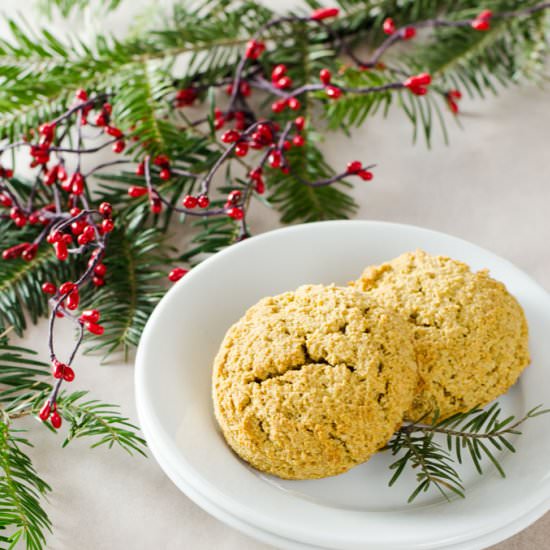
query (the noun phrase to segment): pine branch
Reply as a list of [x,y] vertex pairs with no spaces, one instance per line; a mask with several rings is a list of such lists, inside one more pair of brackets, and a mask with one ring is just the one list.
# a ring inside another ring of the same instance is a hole
[[11,549],[19,542],[23,542],[28,550],[42,550],[45,546],[45,531],[51,531],[51,523],[40,502],[41,498],[51,491],[50,487],[38,474],[34,468],[30,459],[22,450],[21,446],[32,446],[28,439],[22,437],[21,432],[10,428],[4,421],[0,421],[0,530],[11,529],[13,534],[0,536],[0,541],[7,543]]
[[108,270],[108,284],[86,298],[86,302],[91,307],[98,308],[103,312],[102,323],[105,330],[103,336],[90,338],[93,343],[87,350],[88,353],[101,352],[107,356],[118,350],[122,350],[126,358],[130,348],[137,346],[146,321],[164,293],[163,283],[166,279],[167,268],[171,265],[171,260],[161,232],[155,228],[145,229],[139,227],[131,229],[118,229],[112,233],[109,246],[109,251],[104,260]]
[[62,417],[70,423],[69,433],[63,443],[63,447],[67,446],[74,439],[85,437],[98,438],[90,447],[94,448],[104,445],[109,447],[118,446],[130,454],[137,453],[146,457],[144,450],[146,443],[144,439],[137,435],[138,427],[131,423],[129,419],[120,415],[117,405],[101,403],[97,400],[83,400],[89,393],[85,391],[77,391],[69,394],[63,392],[58,398],[58,410]]
[[[511,439],[521,433],[520,426],[530,419],[549,413],[550,409],[543,409],[542,405],[532,408],[522,417],[517,419],[513,416],[502,417],[502,410],[497,402],[485,410],[477,408],[465,413],[459,413],[443,420],[434,419],[431,425],[416,423],[405,425],[397,431],[387,446],[393,456],[402,455],[389,467],[394,473],[388,485],[393,485],[408,466],[417,470],[417,486],[409,498],[410,503],[422,492],[426,492],[434,485],[447,500],[451,492],[464,498],[464,489],[460,476],[453,465],[455,461],[462,465],[466,451],[480,476],[483,472],[483,461],[488,460],[494,466],[501,476],[505,478],[505,472],[494,451],[502,452],[506,450],[516,452]],[[435,440],[438,436],[443,438],[444,443]]]

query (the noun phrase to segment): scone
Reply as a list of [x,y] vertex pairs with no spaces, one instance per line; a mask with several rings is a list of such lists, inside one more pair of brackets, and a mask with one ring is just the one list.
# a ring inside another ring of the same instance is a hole
[[415,341],[421,388],[407,414],[408,419],[430,418],[437,409],[441,418],[486,404],[507,391],[515,382],[525,367],[529,364],[528,329],[524,313],[520,305],[503,284],[491,278],[485,269],[474,274],[466,264],[446,257],[432,256],[420,250],[413,253],[407,253],[387,263],[367,268],[354,286],[385,306],[399,313],[414,327]]
[[261,299],[227,332],[215,361],[213,376],[213,396],[216,416],[226,439],[235,452],[257,469],[287,479],[320,478],[339,474],[366,460],[387,442],[402,421],[404,412],[410,407],[418,382],[411,327],[398,316],[375,303],[371,298],[351,288],[302,286],[296,291]]

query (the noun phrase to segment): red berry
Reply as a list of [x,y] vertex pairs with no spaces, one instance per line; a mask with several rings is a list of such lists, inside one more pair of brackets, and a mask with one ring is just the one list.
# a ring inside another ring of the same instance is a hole
[[394,22],[392,18],[386,18],[383,23],[383,32],[388,35],[391,35],[395,33],[396,29],[395,23]]
[[487,9],[484,9],[477,17],[477,19],[489,19],[493,17],[493,13],[491,10]]
[[86,101],[88,99],[88,95],[85,89],[79,88],[75,93],[76,98],[82,101]]
[[185,88],[177,91],[175,98],[175,103],[177,108],[188,106],[193,104],[197,97],[197,91],[193,88]]
[[458,104],[450,97],[449,98],[448,96],[447,101],[449,108],[454,115],[458,114],[459,110]]
[[153,160],[153,164],[160,167],[167,166],[171,163],[170,162],[167,156],[160,154],[162,155],[157,155]]
[[94,268],[94,273],[99,276],[102,277],[104,277],[107,271],[107,269],[106,265],[100,262]]
[[198,206],[201,208],[206,208],[210,205],[210,201],[208,197],[206,195],[202,194],[203,195],[199,195],[197,199]]
[[73,290],[68,296],[66,300],[67,308],[67,309],[72,310],[74,310],[78,308],[80,297],[78,291],[79,290]]
[[71,223],[71,230],[74,235],[80,235],[85,227],[86,223],[84,220],[80,219]]
[[227,215],[231,218],[235,220],[242,220],[244,216],[244,212],[241,208],[237,207],[232,207],[227,210]]
[[104,233],[109,233],[113,231],[114,227],[114,223],[112,219],[106,219],[102,220],[101,227]]
[[285,75],[287,71],[287,69],[286,65],[282,64],[277,64],[273,69],[271,75],[272,81],[274,82],[278,81],[281,77]]
[[265,44],[259,41],[253,39],[249,40],[246,46],[245,55],[246,58],[255,60],[258,59],[265,49]]
[[276,149],[275,149],[269,154],[268,159],[268,161],[269,165],[273,168],[277,168],[281,166],[282,162],[282,155],[280,151]]
[[160,179],[165,180],[163,181],[169,180],[171,176],[171,172],[169,168],[162,168],[159,174]]
[[110,203],[106,202],[102,202],[99,206],[98,210],[101,215],[105,217],[109,217],[112,215],[113,209],[112,205]]
[[105,280],[101,277],[95,276],[92,278],[92,282],[94,286],[99,287],[103,286],[105,284]]
[[162,204],[161,200],[157,197],[152,197],[150,200],[150,209],[153,214],[160,214],[162,210]]
[[87,320],[84,324],[87,330],[93,334],[96,335],[102,335],[104,331],[104,327],[96,323],[91,322]]
[[422,86],[419,86],[415,87],[411,87],[410,90],[413,94],[420,96],[424,95],[428,93],[428,89],[426,87]]
[[241,200],[242,196],[242,194],[240,190],[233,190],[228,194],[227,199],[227,204],[236,204]]
[[420,73],[422,74],[412,76],[406,79],[403,83],[404,87],[405,87],[413,91],[413,89],[429,85],[431,82],[431,76],[427,73]]
[[236,144],[235,149],[235,154],[238,156],[243,157],[247,155],[249,148],[249,146],[247,142],[240,142]]
[[85,181],[83,175],[79,172],[75,172],[71,177],[66,187],[69,188],[72,193],[76,195],[80,195],[83,194]]
[[295,119],[294,123],[298,131],[302,131],[305,125],[305,118],[302,116],[300,116]]
[[60,428],[62,424],[62,420],[59,414],[55,411],[54,411],[50,417],[50,421],[53,427],[57,429],[59,429]]
[[63,165],[60,165],[57,170],[57,179],[62,182],[66,180],[68,176],[65,168]]
[[109,125],[105,127],[105,132],[109,135],[115,138],[121,138],[123,135],[123,133],[119,128],[112,126]]
[[59,290],[60,294],[63,295],[68,294],[74,290],[76,286],[73,282],[68,281],[60,285]]
[[255,190],[258,194],[262,195],[265,191],[265,184],[263,180],[263,179],[260,178],[255,180]]
[[188,270],[178,267],[176,267],[170,271],[168,275],[168,279],[172,282],[176,282],[181,279],[184,275],[188,273]]
[[483,19],[477,18],[472,21],[471,26],[474,30],[481,31],[486,31],[490,29],[490,23],[488,19]]
[[89,321],[93,323],[98,323],[98,322],[100,318],[100,313],[97,309],[94,309],[90,310],[84,310],[79,318],[83,321]]
[[303,136],[301,135],[297,135],[293,138],[292,142],[294,146],[299,147],[303,146],[305,142],[305,140]]
[[69,211],[69,212],[72,217],[76,217],[77,215],[81,213],[81,209],[77,207],[72,207]]
[[339,12],[339,8],[333,7],[335,8],[325,7],[323,8],[319,8],[314,10],[310,15],[310,19],[315,20],[322,20],[338,16]]
[[287,104],[287,100],[285,99],[280,99],[274,102],[273,102],[271,107],[273,112],[275,113],[279,113],[283,111],[286,108]]
[[18,216],[13,219],[13,220],[16,226],[20,228],[25,226],[27,222],[27,218],[24,216]]
[[293,97],[291,98],[289,98],[287,102],[288,107],[292,110],[298,110],[301,108],[301,104],[299,100],[297,98]]
[[28,244],[25,249],[23,249],[21,256],[24,261],[31,261],[36,255],[36,253],[38,249],[38,245],[33,243],[34,244]]
[[358,174],[359,177],[363,180],[368,181],[372,180],[373,176],[372,172],[371,172],[367,170],[361,170]]
[[143,176],[145,173],[145,167],[143,162],[140,162],[137,166],[135,171],[136,175],[141,176]]
[[57,258],[61,261],[65,261],[68,257],[68,251],[67,244],[63,241],[59,241],[54,243],[54,250]]
[[346,171],[351,174],[357,174],[362,168],[362,163],[359,161],[352,161],[347,164]]
[[258,180],[262,178],[262,169],[259,167],[254,169],[249,173],[249,177],[253,180]]
[[325,91],[326,95],[331,99],[337,100],[341,97],[342,93],[341,89],[337,87],[333,86],[326,86]]
[[74,380],[75,376],[74,370],[70,367],[66,366],[63,373],[63,378],[65,381],[70,382]]
[[245,97],[249,97],[250,96],[252,91],[249,83],[245,81],[240,82],[239,90],[241,95]]
[[414,27],[408,26],[402,30],[402,34],[401,35],[404,40],[408,40],[413,38],[416,34],[416,30]]
[[198,202],[197,198],[191,195],[186,195],[183,200],[182,203],[185,208],[189,209],[193,209],[197,207],[198,203]]
[[105,102],[102,107],[102,110],[108,114],[109,115],[113,114],[112,113],[112,106],[110,103],[106,102]]
[[51,141],[53,138],[56,126],[56,124],[54,123],[43,123],[39,128],[39,134],[44,137]]
[[222,142],[228,144],[233,143],[239,140],[240,136],[240,133],[234,130],[228,130],[222,134],[221,138],[220,138]]
[[13,201],[12,200],[9,196],[2,194],[0,194],[0,205],[2,205],[4,207],[10,207],[13,205]]
[[292,146],[292,143],[288,140],[284,140],[283,145],[283,149],[284,151],[288,151]]
[[331,73],[328,69],[324,68],[320,71],[319,77],[321,82],[325,85],[329,85],[331,81],[332,77]]
[[284,75],[286,76],[283,76],[274,83],[275,87],[279,89],[284,89],[289,88],[292,84],[292,79],[288,76]]
[[448,92],[449,97],[459,100],[462,98],[462,94],[459,90],[455,89],[453,89]]
[[137,186],[130,186],[128,189],[128,195],[133,198],[138,198],[147,194],[149,190],[145,187]]
[[52,365],[52,374],[54,378],[59,379],[63,377],[63,374],[66,366],[62,363],[60,362],[56,359],[54,359]]
[[42,407],[39,412],[39,416],[40,420],[44,421],[48,420],[49,416],[50,416],[51,410],[50,402],[46,401]]
[[104,113],[102,112],[97,115],[96,116],[94,122],[96,126],[102,127],[106,125],[107,123],[107,119]]
[[61,237],[62,241],[67,245],[71,245],[73,241],[72,236],[68,234],[62,234]]
[[112,150],[115,154],[119,154],[123,152],[126,146],[126,145],[124,140],[118,140],[113,144],[112,149]]
[[41,287],[41,288],[44,293],[52,295],[56,293],[56,285],[51,282],[44,282]]

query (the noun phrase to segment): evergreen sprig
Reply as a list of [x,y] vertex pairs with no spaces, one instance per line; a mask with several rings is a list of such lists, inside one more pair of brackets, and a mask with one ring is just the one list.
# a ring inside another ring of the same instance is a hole
[[436,415],[431,424],[413,423],[404,426],[397,431],[387,446],[393,456],[398,456],[397,460],[390,465],[390,469],[394,471],[389,483],[391,487],[408,467],[416,471],[417,485],[407,501],[412,502],[418,495],[434,487],[448,500],[452,494],[464,497],[464,486],[454,464],[462,464],[466,457],[470,459],[479,474],[483,474],[483,461],[488,460],[495,468],[501,476],[505,478],[505,472],[497,454],[506,451],[515,452],[513,437],[521,434],[520,427],[528,420],[549,413],[550,409],[543,409],[542,405],[532,408],[519,419],[513,416],[504,416],[500,404],[496,403],[485,409],[476,408],[464,413],[459,413],[445,419],[439,420]]
[[[14,428],[15,421],[22,417],[37,414],[45,399],[52,391],[49,373],[49,365],[37,359],[34,351],[26,348],[10,345],[7,330],[0,333],[0,541],[11,548],[22,542],[28,550],[41,550],[46,547],[45,533],[51,530],[51,523],[42,505],[42,498],[52,490],[36,471],[30,459],[23,449],[32,445],[29,433]],[[136,453],[144,455],[145,442],[138,434],[138,428],[119,412],[117,406],[88,398],[87,391],[61,392],[57,402],[58,410],[69,426],[67,435],[62,445],[66,446],[72,439],[85,437],[93,440],[92,447],[106,445],[110,448],[116,445],[130,454]]]
[[4,421],[0,419],[0,534],[0,542],[6,543],[6,548],[14,548],[19,542],[23,543],[28,550],[42,550],[46,544],[45,533],[51,530],[51,522],[41,504],[41,499],[52,490],[49,485],[39,476],[27,454],[23,450],[24,446],[32,446],[29,440],[19,431],[12,428]]

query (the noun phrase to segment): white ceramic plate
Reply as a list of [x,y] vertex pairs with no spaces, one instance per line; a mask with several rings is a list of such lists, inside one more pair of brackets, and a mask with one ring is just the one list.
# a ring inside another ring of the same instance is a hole
[[285,548],[296,543],[320,548],[398,550],[445,548],[462,549],[481,548],[519,531],[550,508],[550,435],[546,416],[529,422],[516,443],[518,453],[500,456],[509,477],[503,481],[490,466],[482,478],[466,467],[462,471],[467,487],[467,499],[448,502],[431,493],[407,506],[406,500],[415,483],[412,475],[388,489],[390,457],[383,454],[343,475],[316,481],[283,481],[260,474],[238,459],[227,447],[213,417],[210,386],[212,360],[227,328],[261,297],[286,291],[306,283],[344,283],[357,277],[366,265],[385,261],[415,248],[464,260],[475,269],[487,267],[495,278],[502,280],[525,307],[530,326],[533,363],[516,386],[501,402],[508,411],[518,415],[540,402],[550,406],[550,372],[545,363],[550,355],[550,297],[530,278],[508,262],[476,246],[447,235],[415,227],[378,222],[352,221],[302,225],[267,233],[234,246],[202,263],[171,289],[150,318],[139,347],[136,370],[136,390],[138,410],[146,438],[155,456],[172,480],[194,500],[217,517],[254,536]]

